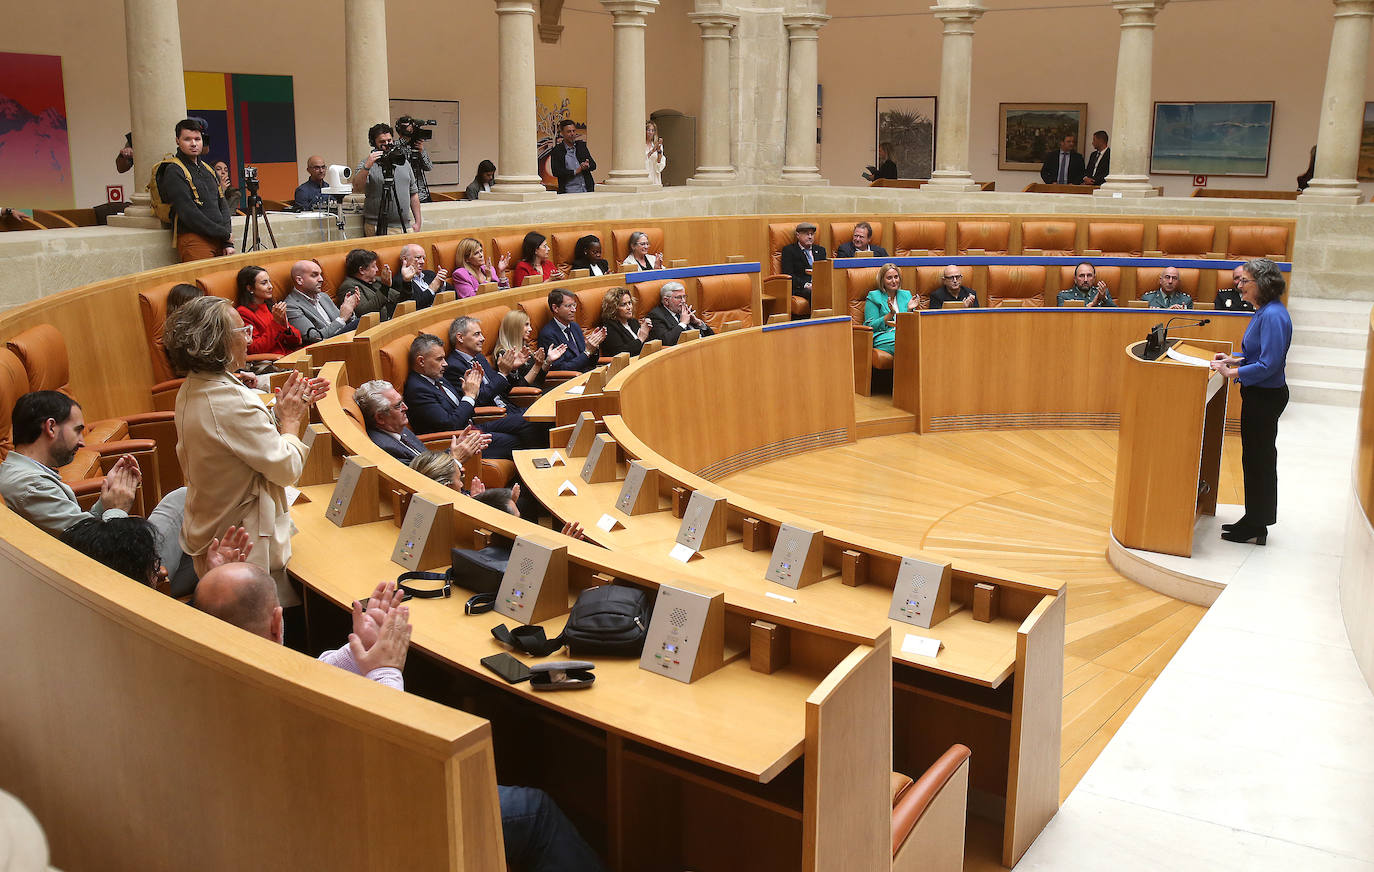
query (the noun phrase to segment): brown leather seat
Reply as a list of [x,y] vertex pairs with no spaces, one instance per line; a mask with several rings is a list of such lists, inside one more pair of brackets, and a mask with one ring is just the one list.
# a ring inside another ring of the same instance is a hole
[[454,238],[446,241],[437,241],[431,244],[430,262],[426,267],[437,271],[441,267],[452,273],[456,267],[455,261],[457,248],[462,238]]
[[932,220],[898,221],[893,224],[893,246],[891,250],[894,256],[902,257],[918,251],[928,251],[934,254],[944,254],[947,249],[947,226],[944,221]]
[[608,286],[581,289],[575,292],[578,299],[578,308],[575,317],[576,323],[583,328],[584,334],[599,325],[601,318],[601,306]]
[[195,281],[207,295],[218,296],[231,302],[235,301],[237,293],[237,270],[221,270],[198,277]]
[[[788,286],[789,305],[788,310],[792,316],[804,317],[810,314],[810,305],[805,297],[790,295],[790,287],[791,277],[783,274],[781,270],[781,250],[796,241],[795,227],[798,222],[791,223],[769,223],[768,228],[768,244],[770,263],[765,266],[772,270],[764,278],[765,285],[773,285],[775,279],[781,278],[786,279]],[[770,298],[782,295],[779,291],[770,294]]]
[[516,265],[520,260],[525,234],[494,236],[486,254],[489,265],[495,270],[503,255],[509,254],[510,258],[507,270],[507,279],[512,275]]
[[752,303],[753,293],[753,283],[751,274],[728,274],[730,275],[701,276],[696,279],[698,316],[716,332],[720,332],[727,321],[740,321],[743,328],[755,326]]
[[[566,273],[570,271],[576,244],[581,237],[591,234],[601,240],[601,232],[588,228],[578,230],[560,231],[549,234],[549,242],[555,267],[561,269]],[[605,246],[603,241],[603,257],[609,261],[604,250]]]
[[1288,261],[1289,228],[1279,225],[1237,225],[1229,228],[1227,232],[1226,255],[1228,259],[1236,260],[1251,259],[1264,257],[1281,261]]
[[1091,222],[1088,229],[1087,249],[1101,251],[1103,255],[1116,256],[1141,256],[1143,251],[1144,225],[1139,223]]
[[[1163,271],[1164,267],[1137,267],[1135,272],[1136,280],[1136,299],[1143,299],[1145,294],[1159,288],[1159,277]],[[1198,297],[1198,289],[1201,270],[1197,268],[1180,268],[1179,273],[1179,289],[1190,296],[1196,301]]]
[[966,255],[971,249],[979,249],[990,255],[1008,253],[1011,228],[1010,221],[958,221],[956,227],[956,247],[959,255]]
[[[848,221],[846,222],[831,222],[829,228],[833,249],[837,250],[841,244],[852,241],[853,230],[858,221]],[[870,238],[870,245],[883,245],[884,227],[880,221],[866,219],[872,228],[872,234]]]
[[12,411],[15,404],[22,395],[29,392],[28,375],[17,355],[7,348],[0,348],[0,460],[13,448],[12,419]]
[[859,395],[870,396],[872,391],[872,370],[891,370],[893,366],[893,354],[873,347],[873,329],[864,323],[866,294],[877,288],[878,266],[844,270],[846,290],[847,311],[853,322],[853,359],[855,390]]
[[1046,271],[1045,266],[1011,265],[990,265],[987,269],[988,276],[986,293],[989,308],[1001,307],[1005,301],[1029,307],[1044,307]]
[[379,246],[372,249],[378,256],[379,269],[383,266],[389,266],[394,276],[399,275],[401,250],[409,243],[398,243],[389,245]]
[[1071,221],[1023,221],[1021,225],[1022,231],[1022,250],[1033,249],[1040,249],[1045,256],[1070,256],[1076,253],[1076,241],[1077,225]]
[[1213,242],[1216,228],[1212,225],[1174,224],[1159,224],[1157,230],[1158,250],[1167,255],[1180,255],[1203,256],[1213,252]]
[[630,237],[636,232],[642,231],[648,235],[651,256],[662,254],[665,246],[665,239],[663,229],[655,227],[630,227],[611,230],[611,246],[609,251],[603,250],[603,257],[607,260],[613,272],[620,272],[624,270],[619,264],[627,257]]
[[[1109,293],[1118,304],[1124,305],[1121,297],[1122,279],[1122,268],[1115,266],[1096,266],[1097,279],[1107,284]],[[1059,273],[1060,279],[1057,291],[1072,288],[1074,284],[1076,266],[1062,266]]]
[[337,297],[337,290],[346,276],[345,267],[346,252],[337,252],[330,254],[316,255],[313,259],[321,268],[322,276],[324,280],[323,290],[331,299]]
[[[891,773],[891,839],[894,870],[921,869],[931,872],[956,872],[962,868],[964,809],[967,797],[970,750],[962,744],[954,744],[915,781],[901,773]],[[916,840],[907,844],[927,814],[936,815],[934,828],[929,824]],[[922,837],[941,840],[943,850],[921,841]],[[948,820],[938,819],[942,813],[949,816]],[[949,831],[957,824],[957,831]]]
[[625,285],[626,289],[630,290],[635,303],[635,319],[643,319],[650,310],[656,307],[661,301],[661,287],[671,279],[656,280],[632,283]]

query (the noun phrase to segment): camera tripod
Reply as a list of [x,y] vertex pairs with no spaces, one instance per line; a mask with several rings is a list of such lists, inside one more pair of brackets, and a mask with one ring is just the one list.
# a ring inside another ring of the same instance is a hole
[[[383,183],[375,232],[376,236],[384,236],[388,234],[390,220],[389,213],[391,204],[395,204],[398,220],[403,222],[404,212],[395,186],[394,167],[388,164],[383,166]],[[402,227],[403,232],[408,231],[408,227]]]
[[[239,252],[245,252],[259,250],[266,250],[268,246],[261,242],[258,224],[259,216],[265,226],[273,248],[278,246],[256,184],[250,182],[247,186],[247,212],[248,216],[245,221],[243,239]],[[252,246],[247,245],[251,229]]]

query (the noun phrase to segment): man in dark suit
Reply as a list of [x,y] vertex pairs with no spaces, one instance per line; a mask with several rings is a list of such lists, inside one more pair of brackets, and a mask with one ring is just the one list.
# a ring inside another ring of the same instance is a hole
[[867,221],[861,221],[854,226],[851,239],[839,245],[835,253],[836,258],[854,257],[859,253],[871,251],[874,258],[888,258],[888,253],[883,247],[869,244],[872,237],[872,227]]
[[1092,141],[1094,150],[1087,158],[1084,177],[1081,183],[1099,186],[1103,184],[1110,172],[1110,156],[1109,137],[1105,129],[1094,132]]
[[578,302],[576,295],[563,289],[555,288],[549,293],[547,301],[553,318],[539,331],[538,344],[547,353],[551,348],[566,344],[566,351],[557,360],[559,370],[585,372],[596,367],[599,359],[599,349],[607,331],[602,327],[598,327],[585,337],[581,328],[575,321]]
[[[367,434],[373,443],[401,462],[408,464],[428,449],[408,427],[407,406],[400,394],[388,381],[376,379],[364,383],[355,390],[353,397],[363,415]],[[490,436],[474,428],[460,438],[456,434],[451,441],[449,451],[460,464],[487,447],[491,441]]]
[[[406,380],[403,394],[410,415],[419,431],[428,433],[464,429],[471,423],[482,383],[482,370],[475,367],[464,374],[459,388],[455,389],[444,379],[445,355],[442,340],[431,334],[421,334],[412,342],[409,352],[411,371]],[[487,458],[511,459],[511,451],[520,446],[518,438],[506,433],[491,433],[492,440],[486,453]]]
[[963,277],[961,268],[955,265],[950,265],[944,268],[942,284],[930,293],[930,310],[941,309],[947,303],[962,300],[967,308],[978,308],[976,292],[962,284]]
[[561,122],[559,128],[561,140],[552,150],[549,160],[550,171],[558,179],[558,193],[592,192],[594,188],[592,173],[596,168],[596,163],[592,157],[585,142],[576,139],[576,124],[570,119],[565,118]]
[[803,297],[810,302],[812,293],[812,279],[811,274],[814,261],[828,259],[825,248],[814,243],[817,226],[809,222],[802,222],[795,227],[796,241],[782,248],[780,252],[781,272],[792,277],[792,295]]
[[702,338],[713,335],[713,331],[703,320],[699,318],[687,303],[685,287],[681,282],[671,281],[663,284],[660,291],[661,297],[660,304],[649,311],[646,316],[651,326],[649,335],[650,339],[659,339],[665,347],[676,345],[684,331],[696,328]]
[[526,419],[521,407],[509,401],[509,394],[516,385],[510,378],[511,372],[524,364],[528,358],[528,352],[523,349],[510,349],[498,357],[495,368],[483,353],[485,339],[479,320],[465,316],[454,319],[450,327],[449,338],[452,349],[446,359],[444,378],[451,386],[461,389],[468,373],[475,369],[481,372],[481,383],[475,400],[478,407],[496,406],[506,411],[500,418],[482,423],[482,430],[490,434],[509,434],[517,439],[521,448],[540,448],[546,444],[542,428]]
[[423,246],[416,244],[408,244],[402,248],[400,256],[400,270],[393,280],[392,286],[401,293],[401,300],[415,300],[417,309],[425,309],[431,306],[437,293],[450,289],[447,283],[448,273],[446,269],[441,268],[437,271],[425,269],[426,257]]
[[1043,182],[1047,184],[1080,184],[1085,175],[1085,166],[1083,156],[1076,151],[1076,134],[1068,134],[1063,138],[1060,148],[1047,153],[1040,174]]

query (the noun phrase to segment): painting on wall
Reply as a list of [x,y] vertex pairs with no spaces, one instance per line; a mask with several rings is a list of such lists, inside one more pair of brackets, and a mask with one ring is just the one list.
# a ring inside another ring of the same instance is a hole
[[1271,101],[1254,102],[1155,102],[1150,172],[1163,174],[1267,177],[1275,103]]
[[937,98],[933,96],[918,97],[880,97],[876,98],[874,166],[879,166],[878,144],[890,144],[889,156],[897,165],[899,179],[929,179],[935,165],[935,139]]
[[1364,110],[1361,144],[1358,162],[1357,177],[1358,181],[1374,181],[1374,102],[1366,102]]
[[1048,152],[1057,149],[1066,135],[1075,134],[1081,152],[1086,136],[1087,103],[1000,103],[999,108],[999,142],[998,170],[1039,171]]
[[206,162],[227,161],[235,185],[242,188],[242,167],[250,164],[259,170],[260,195],[266,199],[290,200],[296,187],[303,179],[297,165],[293,84],[292,76],[252,75],[189,71],[184,73],[188,114],[205,120],[207,126],[205,156]]
[[0,202],[9,207],[25,209],[65,209],[74,207],[74,201],[61,56],[0,52]]
[[537,152],[539,157],[539,172],[546,185],[556,186],[557,182],[548,168],[548,158],[559,138],[558,126],[562,119],[569,118],[575,122],[577,140],[585,141],[587,137],[587,89],[582,87],[538,85],[536,91]]
[[432,138],[423,144],[434,168],[426,173],[427,184],[431,187],[450,185],[465,187],[469,179],[460,181],[459,156],[459,101],[439,100],[390,99],[391,123],[405,114],[424,122],[435,122],[427,127],[432,133]]

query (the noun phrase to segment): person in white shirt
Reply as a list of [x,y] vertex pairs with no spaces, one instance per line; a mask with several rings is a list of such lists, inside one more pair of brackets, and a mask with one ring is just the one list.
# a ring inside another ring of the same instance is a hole
[[661,174],[666,165],[666,160],[661,137],[659,137],[656,125],[653,121],[647,121],[646,126],[646,156],[645,161],[649,182],[654,185],[662,186]]

